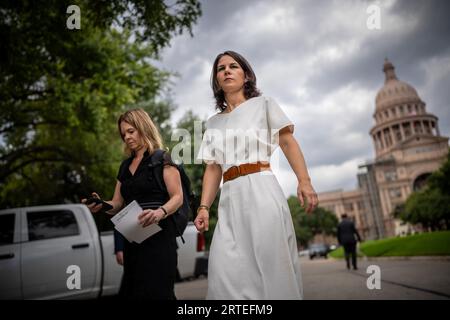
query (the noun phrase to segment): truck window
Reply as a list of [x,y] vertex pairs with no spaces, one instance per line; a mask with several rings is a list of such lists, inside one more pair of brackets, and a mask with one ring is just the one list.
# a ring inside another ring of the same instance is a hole
[[58,210],[56,211],[27,212],[28,230],[29,241],[42,240],[52,238],[78,235],[79,231],[75,216],[72,211],[66,210]]
[[14,243],[13,242],[14,236],[15,214],[3,214],[5,215],[0,215],[0,245],[5,245]]

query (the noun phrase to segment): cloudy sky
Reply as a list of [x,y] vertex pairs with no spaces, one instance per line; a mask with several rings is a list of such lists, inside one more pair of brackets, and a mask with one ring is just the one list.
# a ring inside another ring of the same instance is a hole
[[[258,86],[264,94],[275,99],[295,124],[295,135],[303,151],[315,189],[319,192],[341,189],[350,190],[357,186],[357,165],[374,158],[374,150],[369,131],[374,123],[375,95],[384,83],[383,63],[386,56],[394,64],[398,78],[414,86],[427,106],[427,111],[439,117],[439,127],[442,135],[450,136],[450,19],[446,16],[450,10],[450,1],[420,1],[404,0],[400,1],[256,0],[206,0],[202,2],[203,15],[193,29],[194,38],[184,35],[173,38],[170,47],[163,51],[161,64],[164,69],[178,73],[179,77],[173,79],[173,98],[178,107],[172,118],[175,124],[189,108],[206,120],[216,112],[209,82],[212,63],[217,54],[229,49],[239,52],[249,60],[257,76]],[[296,180],[286,160],[281,157],[281,165],[275,171],[286,195],[295,194]],[[371,4],[380,8],[380,29],[370,29],[366,24],[373,14]]]

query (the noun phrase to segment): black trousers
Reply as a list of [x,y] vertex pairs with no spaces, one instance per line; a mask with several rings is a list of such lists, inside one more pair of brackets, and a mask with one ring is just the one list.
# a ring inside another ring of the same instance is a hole
[[175,237],[171,237],[167,230],[164,229],[139,244],[125,240],[124,247],[124,271],[122,283],[119,295],[123,298],[137,300],[172,300],[176,299],[174,292],[174,284],[176,279],[177,267],[177,247]]
[[349,243],[347,244],[343,244],[345,255],[346,262],[347,264],[347,268],[350,269],[350,255],[352,260],[352,265],[354,269],[357,269],[357,260],[356,247],[356,243]]

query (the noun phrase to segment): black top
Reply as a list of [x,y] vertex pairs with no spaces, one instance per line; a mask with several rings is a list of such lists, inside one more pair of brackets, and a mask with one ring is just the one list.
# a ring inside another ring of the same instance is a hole
[[[151,165],[151,157],[148,151],[146,151],[143,158],[135,171],[134,175],[131,174],[129,167],[134,157],[132,156],[122,162],[118,173],[117,178],[121,183],[121,194],[125,201],[126,205],[135,200],[139,203],[143,203],[159,199],[165,203],[169,197],[167,193],[159,188],[157,184],[152,181],[154,178],[153,169],[148,165]],[[164,165],[174,165],[170,157],[170,153],[164,152]]]
[[[134,157],[132,156],[123,161],[119,169],[117,178],[121,183],[120,191],[126,206],[134,200],[135,200],[145,209],[150,208],[155,209],[164,204],[170,199],[167,191],[161,189],[155,178],[154,171],[151,165],[151,156],[147,150],[143,157],[133,176],[131,173],[129,167]],[[163,165],[175,165],[172,160],[169,153],[165,151]],[[166,222],[170,219],[165,219],[160,221],[159,225],[164,229],[167,228],[168,223]]]

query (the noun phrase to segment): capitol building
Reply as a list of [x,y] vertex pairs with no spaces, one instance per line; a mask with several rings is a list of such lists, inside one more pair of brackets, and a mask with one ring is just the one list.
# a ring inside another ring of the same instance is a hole
[[403,223],[393,217],[393,212],[396,206],[405,202],[408,196],[414,191],[420,190],[426,182],[427,177],[441,166],[446,159],[448,151],[448,138],[440,135],[437,116],[427,112],[425,102],[421,100],[415,88],[409,84],[397,78],[394,65],[386,59],[383,68],[385,75],[385,81],[384,85],[377,94],[375,100],[376,107],[373,116],[375,123],[370,131],[375,153],[375,159],[359,165],[358,180],[358,186],[357,190],[345,191],[341,190],[319,193],[320,206],[333,212],[339,217],[345,213],[354,220],[357,228],[364,240],[377,239],[407,234],[414,231],[412,226]]

